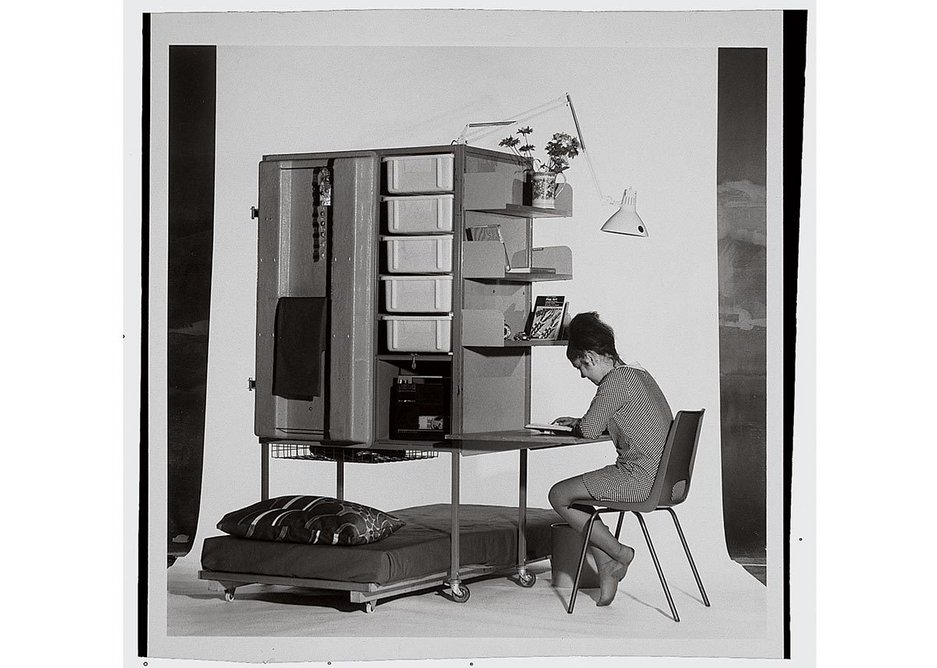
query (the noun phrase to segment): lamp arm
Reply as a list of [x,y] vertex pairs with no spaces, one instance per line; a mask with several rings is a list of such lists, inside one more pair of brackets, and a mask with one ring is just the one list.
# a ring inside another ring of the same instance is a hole
[[[473,123],[469,123],[465,125],[459,137],[451,143],[456,144],[468,144],[468,136],[470,132],[478,132],[472,128],[489,127],[501,127],[514,124],[517,121],[511,120],[486,122]],[[489,130],[472,136],[472,140],[483,137],[494,132],[494,130]]]
[[589,154],[586,148],[583,134],[580,127],[571,96],[567,92],[566,98],[576,129],[580,144],[581,152],[585,159],[598,196],[605,203],[613,205],[621,205],[622,202],[613,199],[603,194]]
[[[454,143],[461,144],[480,139],[493,133],[500,127],[526,121],[541,115],[561,105],[569,102],[568,94],[561,97],[542,104],[538,106],[514,116],[512,120],[508,120],[478,123],[470,123],[465,126],[459,137]],[[471,129],[481,127],[485,127],[492,128],[487,130],[477,133]]]
[[[583,146],[581,153],[586,160],[586,164],[588,168],[597,193],[600,199],[604,203],[614,205],[621,205],[622,202],[605,195],[602,190],[590,158],[589,153]],[[580,144],[582,142],[580,136]]]

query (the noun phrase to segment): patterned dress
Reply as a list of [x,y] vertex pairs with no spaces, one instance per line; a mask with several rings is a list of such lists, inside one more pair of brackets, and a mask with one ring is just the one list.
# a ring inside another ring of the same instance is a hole
[[618,456],[614,464],[583,474],[583,481],[591,496],[596,499],[629,502],[642,502],[648,498],[656,476],[666,437],[672,421],[672,412],[666,399],[653,377],[640,366],[626,366],[615,367],[602,380],[588,410],[581,420],[579,429],[585,438],[597,438],[607,430],[616,448]]

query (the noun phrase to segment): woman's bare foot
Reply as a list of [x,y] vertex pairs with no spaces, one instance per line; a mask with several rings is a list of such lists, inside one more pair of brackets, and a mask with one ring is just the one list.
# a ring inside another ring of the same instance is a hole
[[623,545],[621,550],[617,556],[599,565],[598,570],[600,582],[600,597],[596,606],[607,606],[612,602],[617,594],[619,582],[624,578],[635,555],[634,549]]

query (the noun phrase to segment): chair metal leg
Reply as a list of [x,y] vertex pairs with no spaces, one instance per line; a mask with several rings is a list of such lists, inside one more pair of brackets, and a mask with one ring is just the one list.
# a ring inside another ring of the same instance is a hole
[[636,511],[632,511],[638,519],[645,537],[650,552],[671,610],[673,617],[676,622],[680,621],[679,617],[663,572],[661,567],[648,530],[645,523],[644,519],[640,513]]
[[616,530],[615,535],[616,540],[619,540],[620,534],[622,527],[625,511],[619,511],[619,517]]
[[572,614],[578,592],[580,579],[584,564],[595,519],[598,517],[598,510],[595,509],[584,527],[584,538],[579,561],[567,610],[568,614]]
[[703,599],[704,605],[710,607],[710,602],[704,588],[700,577],[683,532],[675,512],[672,508],[668,507],[665,509],[668,510],[674,522],[675,526],[684,548],[687,557],[701,594]]

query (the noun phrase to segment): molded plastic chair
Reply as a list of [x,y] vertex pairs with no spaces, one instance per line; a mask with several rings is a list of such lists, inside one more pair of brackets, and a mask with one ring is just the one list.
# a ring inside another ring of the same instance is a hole
[[672,517],[706,607],[711,606],[709,602],[685,537],[673,507],[683,502],[688,495],[704,409],[696,411],[679,411],[671,424],[654,484],[647,500],[638,504],[605,500],[581,499],[573,501],[570,505],[584,505],[595,506],[590,518],[584,526],[582,549],[567,612],[572,614],[579,587],[579,581],[588,548],[594,521],[603,513],[620,512],[615,537],[619,537],[625,512],[632,512],[638,519],[675,621],[680,620],[642,514],[665,509]]

